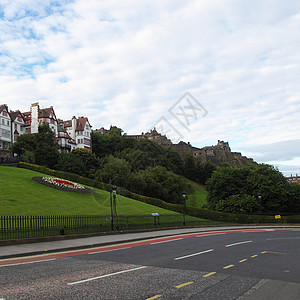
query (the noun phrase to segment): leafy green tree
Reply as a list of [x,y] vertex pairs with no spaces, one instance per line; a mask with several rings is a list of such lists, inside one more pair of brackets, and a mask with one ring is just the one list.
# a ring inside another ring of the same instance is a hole
[[288,190],[288,198],[287,207],[287,211],[291,212],[295,214],[299,214],[300,212],[300,186],[299,184],[291,183]]
[[24,154],[23,155],[22,159],[23,161],[31,164],[35,164],[35,157],[34,152],[26,150]]
[[86,174],[86,167],[83,160],[82,160],[80,156],[75,155],[71,153],[60,153],[58,162],[57,167],[59,170],[71,173],[74,173],[78,175],[85,176]]
[[35,157],[35,161],[37,164],[46,166],[50,168],[54,168],[57,164],[59,155],[59,153],[57,149],[57,142],[55,136],[48,123],[44,123],[40,125],[39,124],[38,132],[35,136],[36,144],[36,148],[34,149]]
[[23,155],[25,152],[26,151],[34,152],[36,148],[36,143],[37,143],[36,139],[36,135],[32,134],[24,134],[20,136],[19,136],[16,143],[14,143],[12,149],[13,153],[15,153],[19,156]]
[[149,167],[145,170],[141,171],[137,173],[145,180],[146,186],[144,190],[144,194],[149,196],[158,198],[162,199],[167,202],[174,203],[182,203],[182,192],[187,191],[188,193],[192,191],[192,187],[188,184],[184,178],[180,176],[166,170],[166,168],[159,166],[153,167]]
[[[25,157],[22,159],[27,160],[33,161],[37,164],[46,166],[50,168],[54,168],[57,163],[59,154],[57,148],[57,144],[56,139],[54,134],[50,128],[48,123],[44,123],[40,125],[39,124],[38,133],[21,135],[16,142],[13,147],[13,152],[19,154],[17,155],[22,155],[26,153]],[[30,157],[29,152],[31,152]],[[34,159],[32,156],[33,153]]]
[[[257,202],[260,206],[251,205],[253,209],[257,208],[256,212],[273,213],[284,212],[287,208],[287,196],[289,187],[286,179],[279,171],[272,166],[263,164],[257,164],[259,165],[239,169],[234,167],[224,166],[212,173],[212,177],[207,182],[206,187],[209,194],[208,197],[208,204],[211,209],[216,209],[224,206],[229,201],[237,200],[236,208],[238,206],[242,198],[247,199],[246,195],[253,197],[252,199],[252,203]],[[235,195],[243,195],[243,198],[231,197]],[[258,195],[262,196],[259,203]]]
[[224,200],[219,201],[216,205],[216,210],[225,212],[234,213],[251,213],[256,212],[259,210],[260,206],[258,201],[256,197],[249,195],[246,194],[242,195],[232,195],[227,198]]
[[122,157],[130,164],[131,168],[134,172],[136,172],[140,170],[144,170],[148,167],[150,166],[154,167],[155,165],[155,159],[146,152],[143,151],[139,149],[135,150],[131,150],[127,149],[130,151],[125,150],[121,153],[121,157]]
[[212,174],[216,169],[215,165],[209,161],[208,161],[204,164],[203,164],[199,162],[196,163],[196,173],[194,181],[196,181],[202,184],[205,184],[208,179],[212,176]]
[[83,162],[85,166],[85,173],[87,174],[90,170],[94,169],[98,169],[100,166],[100,161],[96,156],[95,154],[90,151],[91,150],[81,148],[77,148],[77,149],[72,150],[71,155],[80,158]]
[[216,205],[217,205],[219,201],[224,200],[233,195],[243,194],[247,194],[246,187],[246,180],[249,170],[245,168],[246,169],[239,169],[234,167],[228,166],[224,166],[215,171],[212,175],[210,179],[207,180],[206,184],[206,188],[208,192],[208,206],[212,209],[216,209]]
[[184,159],[184,173],[185,177],[190,178],[188,179],[195,180],[196,178],[197,172],[196,168],[196,164],[194,156],[191,154],[187,154]]
[[36,148],[36,149],[34,157],[35,159],[35,163],[39,165],[46,166],[49,168],[53,169],[57,165],[59,154],[56,148],[49,146],[40,146]]
[[213,173],[216,169],[216,167],[212,162],[208,161],[204,164],[204,179],[205,181],[201,183],[205,184],[206,181],[211,177]]
[[280,172],[273,166],[265,164],[260,164],[256,166],[251,168],[245,184],[249,194],[258,197],[258,195],[261,195],[261,211],[266,213],[277,212],[282,212],[286,211],[287,205],[287,197],[289,186],[289,184],[286,179],[281,172]]
[[109,135],[114,135],[121,136],[123,131],[122,129],[115,126],[111,126],[109,131]]
[[85,177],[89,177],[93,178],[92,174],[96,173],[100,166],[100,160],[90,150],[81,148],[76,148],[78,149],[74,149],[69,153],[60,153],[58,163],[56,168],[60,170],[77,174]]
[[114,185],[121,186],[126,188],[126,187],[130,186],[131,180],[131,169],[129,163],[127,162],[123,159],[116,158],[111,155],[110,155],[104,159],[104,165],[96,174],[95,180],[96,179],[108,183],[112,182]]

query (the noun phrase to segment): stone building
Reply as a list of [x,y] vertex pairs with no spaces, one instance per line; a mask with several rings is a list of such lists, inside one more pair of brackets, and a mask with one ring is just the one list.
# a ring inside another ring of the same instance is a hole
[[169,147],[178,153],[183,159],[188,154],[193,155],[196,161],[198,161],[203,164],[209,161],[215,165],[220,166],[225,163],[234,166],[238,167],[242,167],[254,163],[253,159],[243,156],[238,152],[231,152],[231,150],[228,142],[220,141],[219,139],[217,145],[207,146],[202,148],[198,148],[194,147],[189,143],[180,142],[177,144],[173,144],[166,136],[161,134],[157,132],[156,128],[155,128],[144,134],[138,135],[128,135],[129,138],[141,139],[145,138],[153,141],[165,147]]

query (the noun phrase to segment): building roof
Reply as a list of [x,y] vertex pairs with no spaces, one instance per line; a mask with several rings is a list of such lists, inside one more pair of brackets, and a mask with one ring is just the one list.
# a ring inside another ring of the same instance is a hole
[[87,118],[81,117],[82,118],[78,118],[77,121],[77,125],[75,130],[77,131],[81,131],[84,130],[86,123],[88,120]]
[[[56,120],[57,120],[53,107],[51,106],[52,107],[41,109],[39,109],[39,118],[50,118],[51,112]],[[27,119],[27,117],[31,117],[31,113],[30,111],[28,112],[24,112],[23,114]]]
[[72,120],[67,120],[69,121],[63,121],[64,125],[64,128],[69,127],[73,126],[72,125]]
[[6,104],[2,105],[0,107],[0,114],[5,108],[8,113],[8,108]]
[[[75,131],[83,131],[87,123],[88,123],[89,126],[92,127],[89,122],[87,117],[78,117],[80,118],[76,119],[76,126]],[[64,124],[64,128],[71,127],[72,127],[72,120],[68,120],[63,122]],[[75,118],[74,116],[73,118]]]
[[15,120],[19,115],[24,121],[24,118],[22,114],[19,110],[18,110],[14,112],[12,111],[10,112],[11,120],[14,121],[15,121]]

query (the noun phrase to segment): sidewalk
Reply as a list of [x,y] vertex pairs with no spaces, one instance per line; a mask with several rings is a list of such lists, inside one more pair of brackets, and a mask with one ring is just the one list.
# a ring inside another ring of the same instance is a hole
[[123,233],[107,235],[102,235],[91,237],[53,241],[33,243],[5,246],[0,246],[0,259],[32,255],[42,254],[61,251],[80,249],[91,247],[102,246],[119,243],[122,243],[152,238],[169,236],[174,235],[188,233],[193,233],[211,231],[243,229],[273,228],[300,228],[300,226],[293,225],[277,226],[267,225],[259,226],[255,226],[238,226],[216,227],[187,228],[177,229],[170,229],[154,231],[127,233]]

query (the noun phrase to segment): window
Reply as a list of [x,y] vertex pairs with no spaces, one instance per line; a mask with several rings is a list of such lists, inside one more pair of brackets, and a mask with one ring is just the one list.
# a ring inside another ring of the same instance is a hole
[[10,131],[3,129],[2,130],[2,136],[6,138],[10,138]]
[[8,119],[7,121],[7,125],[9,126],[10,125],[10,121]]
[[2,123],[4,126],[4,122],[5,124],[3,117],[2,119]]

